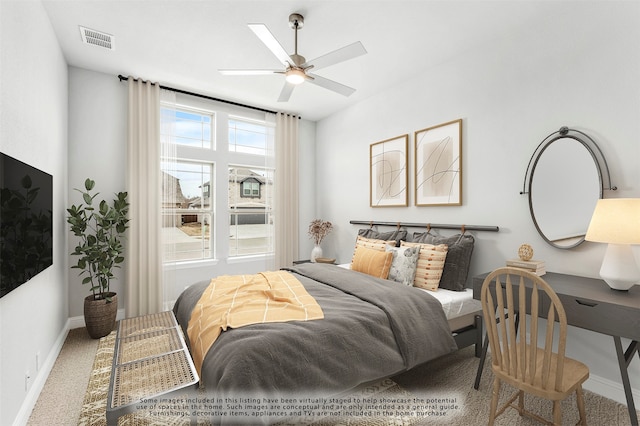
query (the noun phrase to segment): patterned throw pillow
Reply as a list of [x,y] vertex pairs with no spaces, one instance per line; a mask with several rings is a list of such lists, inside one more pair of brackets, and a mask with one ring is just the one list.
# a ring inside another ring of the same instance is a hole
[[393,253],[393,257],[388,279],[410,286],[413,286],[416,271],[417,263],[420,252],[420,247],[395,247],[387,246],[385,251]]
[[438,289],[442,275],[447,255],[447,246],[443,244],[439,245],[426,244],[405,242],[403,241],[400,246],[411,247],[420,246],[419,257],[417,263],[416,273],[413,286],[433,291]]
[[380,278],[387,279],[391,265],[393,254],[389,252],[381,251],[360,246],[355,249],[351,267],[352,270],[360,272]]
[[440,287],[455,291],[464,291],[470,267],[471,259],[474,247],[474,236],[467,234],[457,234],[447,237],[432,234],[427,232],[422,234],[414,234],[412,241],[417,242],[437,245],[444,244],[448,246],[448,252],[440,284]]
[[379,239],[367,238],[361,236],[357,236],[356,243],[356,247],[361,246],[381,251],[385,251],[385,247],[388,245],[394,245],[396,240],[383,240]]

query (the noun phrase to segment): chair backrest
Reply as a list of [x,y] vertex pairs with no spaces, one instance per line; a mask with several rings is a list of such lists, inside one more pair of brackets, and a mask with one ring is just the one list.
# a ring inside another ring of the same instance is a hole
[[[519,382],[547,390],[559,390],[563,373],[567,323],[564,309],[554,290],[540,277],[526,270],[505,267],[494,270],[484,280],[481,292],[482,307],[490,343],[493,366]],[[540,317],[547,318],[544,343],[538,350],[538,326]],[[556,343],[554,344],[555,321],[559,324]],[[520,313],[518,320],[516,322],[516,313]],[[538,365],[540,357],[543,363]]]

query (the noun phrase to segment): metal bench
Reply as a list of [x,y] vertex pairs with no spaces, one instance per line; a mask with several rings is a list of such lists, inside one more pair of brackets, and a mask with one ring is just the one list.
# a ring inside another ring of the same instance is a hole
[[121,320],[118,325],[107,401],[106,416],[108,425],[117,425],[120,416],[134,412],[144,406],[143,401],[161,397],[166,398],[168,394],[187,390],[191,387],[197,388],[199,378],[187,347],[181,330],[172,311]]

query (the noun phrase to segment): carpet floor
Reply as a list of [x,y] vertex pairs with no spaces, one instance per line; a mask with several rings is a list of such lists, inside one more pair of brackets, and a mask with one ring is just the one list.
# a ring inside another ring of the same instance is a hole
[[[418,401],[420,407],[413,412],[383,417],[355,417],[335,419],[319,417],[311,419],[297,419],[286,424],[312,424],[316,426],[342,425],[375,426],[474,425],[487,423],[493,376],[487,363],[478,391],[472,388],[478,363],[470,347],[417,367],[405,373],[363,389],[358,395],[373,402],[390,401],[392,406],[397,406],[396,401]],[[83,328],[70,331],[59,356],[31,415],[28,425],[105,425],[106,421],[104,416],[113,345],[108,338],[93,341]],[[625,406],[585,390],[585,401],[588,424],[606,426],[627,426],[631,423]],[[144,415],[122,417],[118,425],[133,425],[185,424],[185,418],[172,418]],[[497,419],[497,425],[538,425],[535,421],[518,415],[515,410],[509,409]],[[563,424],[576,424],[578,417],[575,398],[571,397],[562,404]],[[527,397],[526,407],[548,419],[551,413],[551,404],[544,400]],[[514,391],[504,384],[500,399],[506,400]]]

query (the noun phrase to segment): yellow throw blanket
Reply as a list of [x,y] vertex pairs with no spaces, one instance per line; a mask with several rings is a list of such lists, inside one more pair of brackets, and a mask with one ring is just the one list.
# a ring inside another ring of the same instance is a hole
[[273,272],[264,272],[252,275],[223,276],[213,279],[200,298],[192,312],[187,331],[191,343],[192,355],[195,366],[200,376],[203,361],[209,349],[221,333],[229,327],[234,328],[257,323],[315,320],[324,318],[322,310],[313,297],[309,295],[301,283],[290,273],[283,270]]

